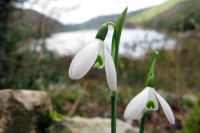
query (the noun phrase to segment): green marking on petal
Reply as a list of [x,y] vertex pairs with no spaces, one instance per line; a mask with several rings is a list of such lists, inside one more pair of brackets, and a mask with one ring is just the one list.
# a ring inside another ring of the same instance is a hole
[[150,109],[154,109],[155,107],[155,105],[153,101],[148,101],[148,103],[146,105],[147,108]]
[[94,61],[93,67],[95,67],[99,69],[103,68],[103,60],[101,56],[99,55],[98,55],[95,62]]

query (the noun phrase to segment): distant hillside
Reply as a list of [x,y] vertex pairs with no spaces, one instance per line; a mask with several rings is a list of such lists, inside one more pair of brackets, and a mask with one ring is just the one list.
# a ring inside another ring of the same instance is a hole
[[200,31],[200,0],[183,0],[183,1],[175,6],[169,10],[165,12],[144,23],[145,28],[146,27],[150,27],[158,29],[166,29],[171,32],[176,31],[183,31],[192,30],[196,29]]
[[140,14],[134,15],[136,16],[131,17],[126,21],[129,23],[140,23],[150,20],[155,17],[161,14],[166,11],[170,10],[173,7],[179,3],[183,1],[184,0],[170,0],[165,3],[158,6],[156,6],[154,7],[139,13]]
[[[108,22],[112,22],[116,23],[118,19],[120,14],[116,14],[114,15],[109,15],[101,16],[94,18],[91,19],[85,22],[80,24],[70,25],[66,25],[66,29],[69,30],[78,30],[91,29],[95,29],[99,28],[102,24]],[[128,12],[127,14],[127,18],[129,18],[135,15],[136,15],[141,12],[147,10],[147,9],[148,8],[132,12]],[[128,26],[128,25],[129,24],[125,25]]]
[[11,23],[25,31],[35,35],[37,37],[42,37],[40,36],[42,28],[45,32],[45,35],[43,36],[47,36],[53,33],[58,32],[66,31],[66,26],[55,20],[51,18],[45,16],[33,10],[16,10],[13,14],[11,18]]
[[159,6],[157,6],[142,12],[132,17],[127,20],[127,23],[134,25],[138,24],[148,28],[152,28],[160,30],[160,29],[164,29],[172,32],[175,31],[183,31],[195,29],[195,28],[200,27],[200,0],[170,0],[165,3]]
[[47,29],[47,31],[54,32],[64,31],[65,29],[64,27],[66,26],[62,24],[56,20],[49,17],[43,15],[33,10],[25,10],[23,16],[22,15],[23,22],[27,22],[33,25],[33,26],[36,25],[34,26],[39,26],[44,16],[45,25]]
[[[72,31],[79,30],[93,29],[97,29],[104,23],[108,22],[112,22],[116,23],[118,19],[120,14],[111,15],[99,16],[95,18],[93,18],[85,22],[80,24],[68,25],[64,25],[57,21],[49,17],[47,17],[33,10],[18,10],[14,12],[13,15],[14,22],[18,24],[17,27],[21,27],[24,31],[28,32],[32,32],[32,34],[34,34],[39,37],[41,37],[41,31],[42,29],[45,30],[45,36],[47,36],[53,33],[58,32]],[[127,17],[128,18],[132,17],[132,16],[136,15],[141,12],[146,10],[148,9],[143,9],[138,11],[132,12],[128,12]]]

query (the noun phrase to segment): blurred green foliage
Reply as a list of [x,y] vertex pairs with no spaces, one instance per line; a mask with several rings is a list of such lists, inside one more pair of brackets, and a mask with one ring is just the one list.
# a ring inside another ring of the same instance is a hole
[[186,107],[192,107],[194,104],[191,100],[187,99],[182,99],[181,102],[181,106]]
[[10,88],[13,85],[17,86],[16,81],[18,84],[18,80],[17,73],[22,64],[22,59],[25,58],[23,53],[19,53],[18,50],[18,43],[21,41],[25,40],[26,38],[31,36],[31,32],[26,32],[22,31],[18,23],[16,23],[11,16],[12,16],[13,11],[17,10],[14,6],[13,2],[14,3],[18,3],[19,4],[23,3],[24,0],[1,0],[0,3],[0,43],[1,41],[0,50],[0,71],[1,69],[0,78],[0,89],[6,88]]
[[[13,4],[21,4],[26,0],[0,0],[0,43],[1,41],[0,50],[0,71],[1,69],[0,78],[0,89],[10,88],[19,89],[39,89],[39,86],[48,87],[49,81],[56,82],[60,81],[65,78],[65,74],[57,69],[55,68],[61,65],[65,65],[66,62],[63,59],[55,61],[55,64],[52,64],[52,61],[54,61],[54,53],[47,50],[45,46],[45,42],[37,44],[42,46],[41,52],[32,51],[28,50],[29,45],[31,41],[36,40],[38,37],[36,31],[33,31],[31,25],[24,23],[20,22],[20,15],[16,15],[16,10],[18,14],[23,14],[23,10],[15,8]],[[60,74],[63,76],[58,76]]]
[[[55,83],[65,79],[65,73],[64,73],[55,68],[59,66],[60,65],[64,65],[65,61],[61,60],[54,61],[55,64],[51,64],[54,59],[53,53],[49,53],[44,56],[47,58],[42,58],[41,60],[38,54],[30,51],[19,53],[13,55],[7,56],[9,55],[1,57],[4,59],[4,58],[6,59],[2,61],[0,65],[0,69],[5,71],[1,71],[1,81],[0,88],[8,88],[23,89],[21,88],[28,89],[39,89],[38,87],[41,83],[44,87],[48,87],[49,82]],[[59,76],[59,74],[61,75],[63,76]]]
[[187,117],[185,121],[186,127],[185,129],[180,132],[183,133],[199,133],[200,131],[200,95],[199,95],[197,103],[196,103],[194,108],[192,110],[188,117]]
[[[183,3],[182,7],[177,14],[179,15],[175,18],[173,20],[169,26],[169,30],[172,32],[173,31],[184,31],[191,30],[195,29],[195,24],[196,22],[196,26],[198,24],[200,24],[200,4],[199,0],[189,0],[191,1],[187,1]],[[193,20],[194,22],[192,22]]]

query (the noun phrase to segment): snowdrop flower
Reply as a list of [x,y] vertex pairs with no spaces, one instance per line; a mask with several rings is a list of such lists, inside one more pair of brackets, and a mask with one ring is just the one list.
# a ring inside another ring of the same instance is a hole
[[173,113],[170,107],[166,101],[156,92],[154,88],[150,87],[146,87],[146,88],[131,100],[125,110],[124,117],[127,121],[135,119],[136,120],[141,119],[146,111],[149,110],[158,110],[158,105],[159,107],[158,100],[161,105],[167,118],[171,124],[175,124],[175,121]]
[[73,59],[69,68],[69,77],[72,79],[79,79],[83,77],[90,69],[92,66],[98,68],[98,69],[102,69],[105,65],[105,67],[107,82],[109,87],[112,91],[116,91],[117,87],[117,82],[116,71],[115,67],[114,62],[110,53],[104,44],[104,40],[107,34],[108,28],[109,27],[105,24],[103,24],[100,28],[97,34],[95,39],[81,50],[79,51]]

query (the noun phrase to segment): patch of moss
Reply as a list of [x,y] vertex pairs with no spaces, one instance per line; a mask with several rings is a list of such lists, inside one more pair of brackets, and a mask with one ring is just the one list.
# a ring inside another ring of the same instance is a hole
[[46,129],[51,125],[54,120],[59,119],[63,119],[66,117],[62,115],[55,111],[48,111],[44,117],[41,117],[37,126],[37,133],[46,133]]

